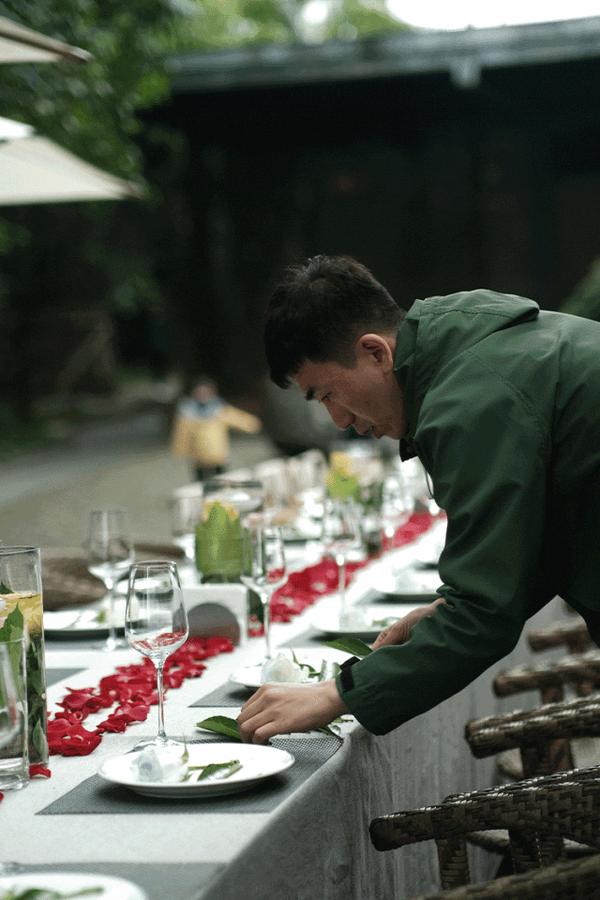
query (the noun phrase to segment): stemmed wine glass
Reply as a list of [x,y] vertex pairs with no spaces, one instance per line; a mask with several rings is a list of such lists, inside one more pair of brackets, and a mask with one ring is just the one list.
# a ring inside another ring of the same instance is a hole
[[266,659],[270,659],[272,655],[270,627],[270,601],[273,593],[287,581],[287,570],[282,532],[280,528],[270,523],[267,517],[256,514],[246,518],[242,531],[242,568],[240,578],[245,585],[258,593],[263,610],[263,623],[266,646]]
[[109,510],[94,510],[90,512],[88,540],[87,544],[88,570],[103,582],[109,594],[109,635],[104,646],[105,650],[112,650],[125,644],[117,637],[114,609],[114,589],[117,582],[128,570],[132,564],[134,557],[133,546],[128,535],[127,517],[124,510],[113,509]]
[[414,499],[402,475],[398,473],[389,476],[385,479],[382,490],[381,521],[383,540],[383,551],[391,550],[397,530],[408,521],[414,509]]
[[164,561],[143,561],[132,565],[129,576],[125,623],[126,634],[131,647],[152,660],[156,670],[158,701],[158,728],[156,738],[140,741],[134,749],[150,746],[161,748],[172,746],[179,746],[179,742],[167,738],[164,725],[164,695],[163,672],[166,659],[188,639],[189,625],[176,563]]
[[348,614],[346,599],[346,563],[350,555],[359,556],[362,550],[362,542],[359,517],[356,503],[351,499],[330,498],[325,501],[322,525],[322,535],[321,540],[326,555],[334,559],[338,568],[338,589],[340,616],[340,623],[347,620]]

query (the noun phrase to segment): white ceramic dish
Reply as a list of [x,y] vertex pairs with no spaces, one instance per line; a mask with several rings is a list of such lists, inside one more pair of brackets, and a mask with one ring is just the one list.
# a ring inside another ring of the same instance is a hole
[[415,604],[429,602],[437,596],[437,588],[442,584],[441,579],[437,570],[420,569],[409,567],[394,572],[389,569],[381,571],[372,581],[372,588],[389,598],[388,603],[393,598],[402,603],[411,603]]
[[352,611],[342,622],[338,613],[334,611],[320,611],[314,615],[311,622],[314,629],[330,638],[348,636],[356,636],[368,641],[375,639],[385,627],[398,619],[403,617],[413,610],[419,608],[422,604],[398,604],[388,605],[368,606],[364,607],[358,606],[354,609],[356,617],[352,618]]
[[129,881],[119,878],[97,874],[88,874],[68,872],[36,873],[22,873],[0,877],[0,892],[10,891],[23,893],[27,890],[45,890],[75,896],[77,891],[93,888],[102,888],[102,891],[89,896],[101,900],[147,900],[147,894],[134,884]]
[[295,760],[291,754],[278,748],[233,742],[221,743],[205,742],[188,745],[189,765],[204,765],[239,760],[241,768],[225,779],[214,778],[199,782],[192,779],[188,781],[145,781],[140,779],[135,759],[137,753],[129,753],[106,760],[97,773],[107,781],[127,787],[144,796],[177,799],[203,798],[224,795],[247,790],[262,781],[280,773],[292,766]]
[[[296,657],[297,661],[301,664],[307,664],[320,671],[323,660],[340,663],[347,659],[347,654],[332,648],[322,647],[324,648],[294,649],[285,648],[274,651],[274,655],[282,652],[293,661],[292,652]],[[235,685],[254,690],[262,685],[262,664],[257,665],[243,667],[231,673],[229,680]],[[309,683],[315,680],[311,679]]]
[[[104,616],[108,613],[103,600],[101,603],[79,608],[74,607],[62,610],[44,612],[44,631],[46,636],[63,639],[74,638],[78,639],[93,638],[100,638],[108,635],[109,631]],[[117,631],[122,635],[125,612],[125,599],[115,598],[115,619],[118,624]]]

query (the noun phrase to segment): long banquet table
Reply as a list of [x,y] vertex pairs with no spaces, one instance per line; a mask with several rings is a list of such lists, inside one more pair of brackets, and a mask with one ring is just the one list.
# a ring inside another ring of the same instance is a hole
[[[0,806],[0,862],[15,861],[27,868],[37,867],[118,875],[138,883],[152,900],[263,900],[268,897],[284,900],[411,897],[439,888],[435,848],[425,843],[382,854],[372,849],[367,826],[374,815],[437,802],[449,793],[493,784],[493,760],[473,761],[463,737],[465,721],[503,708],[492,696],[491,681],[496,669],[530,658],[522,640],[511,656],[456,696],[386,736],[375,738],[354,721],[342,727],[343,741],[317,734],[278,738],[278,746],[289,748],[302,763],[268,786],[225,798],[180,801],[150,800],[121,789],[104,786],[96,773],[104,759],[124,752],[155,729],[155,707],[146,722],[135,725],[122,734],[107,734],[92,755],[76,757],[51,756],[51,779],[36,779],[21,792],[7,792]],[[211,658],[201,678],[185,681],[180,689],[170,691],[166,703],[166,727],[170,735],[200,736],[193,724],[212,714],[235,716],[238,708],[192,706],[222,687],[233,669],[256,663],[262,652],[262,641],[256,637],[231,653]],[[107,653],[68,642],[47,642],[50,708],[54,708],[67,689],[95,685],[117,665],[140,661],[139,655],[127,649]],[[305,646],[314,606],[288,624],[273,625],[274,645]],[[561,616],[558,599],[530,622],[539,625]],[[370,583],[368,567],[353,583],[355,592]],[[415,551],[417,544],[398,552],[404,558]],[[334,601],[331,597],[318,601],[321,609]],[[485,862],[479,863],[479,874],[485,874]]]

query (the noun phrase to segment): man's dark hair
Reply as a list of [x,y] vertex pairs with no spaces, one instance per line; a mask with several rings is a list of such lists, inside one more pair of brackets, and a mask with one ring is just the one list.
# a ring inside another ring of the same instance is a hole
[[283,388],[287,388],[305,361],[320,362],[333,361],[350,368],[355,364],[354,344],[360,335],[368,332],[381,333],[395,332],[405,314],[382,285],[377,281],[366,267],[349,257],[319,255],[285,270],[282,280],[274,290],[266,314],[264,335],[266,353],[272,381]]

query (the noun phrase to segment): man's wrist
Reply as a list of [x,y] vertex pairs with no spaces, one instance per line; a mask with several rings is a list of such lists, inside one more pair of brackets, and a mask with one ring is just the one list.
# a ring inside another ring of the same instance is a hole
[[329,722],[343,714],[348,712],[348,708],[339,692],[336,681],[333,679],[321,683],[318,687],[322,690],[324,703],[327,707],[327,711],[330,715]]

